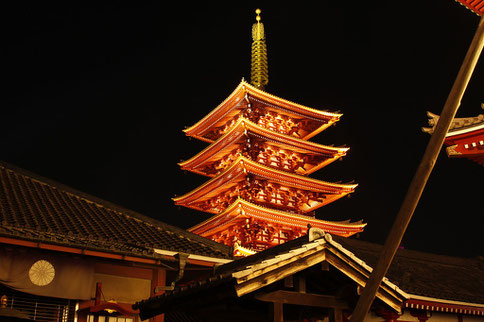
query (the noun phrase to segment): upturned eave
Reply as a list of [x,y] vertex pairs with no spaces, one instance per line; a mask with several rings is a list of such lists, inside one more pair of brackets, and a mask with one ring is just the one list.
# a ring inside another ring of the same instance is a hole
[[294,227],[307,229],[308,224],[312,227],[320,228],[328,232],[336,234],[344,237],[348,237],[362,231],[367,223],[343,221],[342,222],[321,220],[316,218],[287,212],[261,206],[239,198],[222,212],[188,229],[188,231],[198,234],[205,237],[216,233],[223,230],[232,225],[233,222],[239,219],[253,218],[288,227]]
[[[467,158],[484,166],[484,114],[480,114],[474,117],[458,118],[454,118],[446,135],[443,143],[447,146],[446,150],[448,157],[454,157]],[[428,122],[430,127],[421,129],[426,133],[433,134],[433,132],[439,119],[439,115],[427,112],[429,118]],[[484,109],[484,104],[482,106]]]
[[237,114],[237,109],[241,109],[241,103],[247,95],[255,98],[261,100],[271,106],[302,117],[306,117],[319,120],[324,124],[305,136],[303,139],[308,139],[319,133],[339,120],[343,114],[324,111],[312,108],[299,104],[290,101],[276,96],[256,88],[250,84],[242,80],[233,92],[220,104],[198,122],[184,130],[185,134],[192,137],[211,143],[216,141],[205,137],[205,134],[209,132],[216,124],[222,124],[227,122],[226,118],[231,118]]
[[214,177],[214,174],[208,174],[198,169],[203,167],[214,159],[220,159],[228,153],[227,151],[231,151],[241,144],[241,140],[245,140],[245,136],[255,135],[262,139],[284,148],[288,150],[303,153],[308,153],[321,156],[326,155],[328,156],[323,162],[304,172],[305,175],[310,174],[345,155],[349,149],[348,147],[334,147],[323,145],[300,139],[284,134],[272,131],[258,125],[250,121],[245,118],[241,117],[226,133],[199,153],[188,160],[178,163],[183,170],[191,171],[202,175]]
[[346,184],[332,183],[306,177],[272,168],[251,160],[243,156],[239,156],[237,160],[223,172],[203,184],[190,192],[182,196],[173,198],[176,204],[199,210],[217,213],[218,211],[214,209],[210,210],[203,210],[198,208],[195,204],[215,197],[222,192],[227,190],[246,179],[247,175],[250,174],[275,183],[288,187],[314,192],[322,192],[326,197],[323,201],[312,204],[309,208],[304,210],[304,212],[312,211],[320,207],[330,203],[354,191],[358,184]]

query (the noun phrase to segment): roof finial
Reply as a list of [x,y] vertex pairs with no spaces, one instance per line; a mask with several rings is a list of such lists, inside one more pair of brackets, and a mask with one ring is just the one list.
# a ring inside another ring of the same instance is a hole
[[256,9],[256,11],[255,11],[257,15],[256,20],[258,22],[260,22],[261,18],[260,17],[261,10],[260,9]]
[[258,88],[263,90],[264,86],[268,84],[268,70],[267,53],[267,49],[265,39],[264,25],[260,22],[261,18],[260,16],[261,10],[256,8],[256,19],[257,23],[254,23],[252,27],[252,36],[253,40],[252,45],[251,70],[251,84]]

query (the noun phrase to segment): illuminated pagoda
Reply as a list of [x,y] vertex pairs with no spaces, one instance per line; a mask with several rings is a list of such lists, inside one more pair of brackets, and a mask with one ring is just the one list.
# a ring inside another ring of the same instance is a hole
[[307,141],[312,137],[338,121],[342,114],[313,109],[272,95],[263,90],[268,81],[267,53],[264,28],[257,9],[257,20],[252,29],[252,54],[251,85],[243,80],[231,94],[218,106],[196,124],[184,130],[187,135],[209,143],[205,149],[190,159],[180,163],[181,168],[210,178],[207,182],[185,195],[173,198],[176,204],[213,214],[210,218],[189,229],[192,232],[227,245],[234,246],[235,255],[247,255],[296,238],[306,234],[308,227],[315,227],[334,234],[347,237],[362,231],[366,223],[345,221],[338,222],[315,219],[315,210],[353,192],[358,184],[343,184],[327,182],[306,177],[310,174],[345,155],[349,148],[327,146]]

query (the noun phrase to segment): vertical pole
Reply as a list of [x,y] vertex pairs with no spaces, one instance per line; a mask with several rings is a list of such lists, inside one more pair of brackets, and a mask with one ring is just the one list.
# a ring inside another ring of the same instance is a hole
[[[96,306],[101,304],[102,288],[102,284],[101,282],[97,282],[96,285],[95,302],[95,304]],[[93,322],[98,322],[99,320],[99,314],[97,313],[94,314]]]
[[329,322],[343,322],[343,317],[342,310],[339,308],[331,308],[329,311]]
[[274,322],[283,322],[283,303],[281,302],[274,302],[273,305],[273,316]]
[[96,282],[95,302],[95,304],[96,306],[101,304],[102,288],[102,283],[100,282]]
[[358,301],[355,309],[351,317],[350,322],[358,322],[363,321],[371,306],[381,282],[389,267],[412,216],[441,149],[447,132],[456,113],[460,104],[462,97],[476,65],[484,45],[484,15],[480,20],[477,30],[446,102],[434,132],[428,144],[420,164],[413,178],[404,200],[382,250],[377,263]]
[[297,277],[296,278],[296,283],[295,287],[297,292],[302,293],[306,293],[306,279],[304,275],[302,274],[297,274],[293,276]]
[[[159,267],[155,267],[157,268],[153,268],[152,272],[151,291],[151,297],[157,296],[162,294],[165,292],[163,291],[158,291],[157,288],[159,286],[165,286],[166,284],[166,270]],[[160,314],[150,319],[151,322],[163,322],[164,320],[164,314]]]

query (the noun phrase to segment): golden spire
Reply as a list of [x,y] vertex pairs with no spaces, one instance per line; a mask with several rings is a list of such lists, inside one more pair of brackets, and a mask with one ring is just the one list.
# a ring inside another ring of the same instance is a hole
[[264,25],[260,21],[261,19],[260,14],[262,10],[258,9],[255,11],[257,15],[256,20],[257,22],[253,24],[252,29],[252,36],[253,40],[252,44],[251,57],[251,84],[260,89],[264,91],[264,86],[268,84],[268,70],[267,49],[265,40]]

